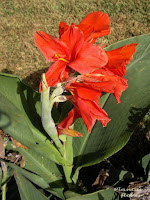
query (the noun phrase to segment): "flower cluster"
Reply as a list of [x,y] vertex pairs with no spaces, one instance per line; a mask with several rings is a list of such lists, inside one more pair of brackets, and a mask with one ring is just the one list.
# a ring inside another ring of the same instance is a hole
[[[99,120],[104,128],[110,120],[106,112],[99,106],[99,99],[102,95],[102,93],[111,93],[115,96],[117,103],[120,103],[120,97],[123,91],[128,87],[127,80],[123,77],[126,73],[126,65],[130,63],[137,44],[129,44],[114,50],[109,51],[105,51],[101,45],[94,45],[97,38],[110,34],[110,24],[108,15],[98,11],[89,14],[77,25],[72,23],[70,26],[64,22],[60,22],[59,29],[59,39],[40,31],[36,32],[35,37],[35,42],[47,60],[53,62],[53,63],[46,73],[46,79],[48,86],[55,87],[58,83],[62,83],[65,89],[70,92],[70,95],[66,98],[71,101],[74,106],[72,110],[68,114],[68,115],[58,126],[58,130],[68,129],[75,118],[82,117],[89,133],[90,133],[93,126],[96,120]],[[40,93],[42,90],[42,86],[40,83]]]

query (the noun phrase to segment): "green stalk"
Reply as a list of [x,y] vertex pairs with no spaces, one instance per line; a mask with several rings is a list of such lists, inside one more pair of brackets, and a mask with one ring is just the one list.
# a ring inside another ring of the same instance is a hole
[[2,192],[2,200],[6,200],[6,194],[7,184],[6,179],[7,181],[7,168],[4,162],[1,162],[3,174],[2,183],[3,184],[1,188]]
[[50,87],[47,86],[47,83],[45,78],[45,74],[43,74],[42,87],[41,99],[42,105],[42,124],[44,129],[48,134],[54,142],[56,146],[62,155],[63,157],[64,151],[63,146],[58,137],[57,128],[56,130],[55,124],[52,118],[51,113],[52,106],[50,102]]
[[72,137],[68,136],[66,136],[66,141],[64,141],[64,156],[65,160],[67,160],[70,165],[64,165],[63,168],[66,179],[67,184],[69,189],[71,190],[73,187],[73,183],[71,177],[72,170],[73,166],[73,152],[72,141]]
[[71,189],[71,186],[73,182],[72,181],[71,176],[70,178],[72,170],[72,166],[67,165],[63,165],[63,169],[65,176],[67,184],[69,189]]
[[41,96],[42,108],[42,123],[43,127],[48,134],[54,142],[61,154],[68,163],[68,165],[64,165],[63,168],[67,184],[69,189],[72,189],[73,187],[73,183],[71,177],[72,170],[73,164],[73,154],[72,141],[72,137],[68,136],[62,137],[63,145],[61,142],[58,136],[57,130],[54,122],[51,115],[51,112],[54,102],[66,101],[66,100],[63,96],[59,96],[61,95],[63,91],[62,87],[58,87],[55,89],[50,98],[50,89],[47,85],[46,79],[45,78],[45,74],[43,74],[42,85],[42,92]]

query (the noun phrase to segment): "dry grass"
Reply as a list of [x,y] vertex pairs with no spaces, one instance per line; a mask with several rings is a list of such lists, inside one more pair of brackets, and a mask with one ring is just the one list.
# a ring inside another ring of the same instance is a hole
[[40,81],[40,75],[43,70],[49,66],[49,64],[34,44],[34,34],[37,30],[41,30],[53,35],[58,36],[58,26],[60,21],[64,21],[68,23],[79,23],[88,13],[98,10],[109,14],[111,22],[111,34],[103,39],[103,43],[111,44],[119,40],[138,35],[144,34],[149,32],[150,13],[148,12],[150,9],[148,0],[110,0],[112,1],[104,0],[63,0],[21,0],[1,0],[1,8],[0,12],[2,17],[0,22],[2,39],[0,44],[1,46],[1,52],[0,71],[8,73],[16,74],[25,79],[31,85],[37,86]]

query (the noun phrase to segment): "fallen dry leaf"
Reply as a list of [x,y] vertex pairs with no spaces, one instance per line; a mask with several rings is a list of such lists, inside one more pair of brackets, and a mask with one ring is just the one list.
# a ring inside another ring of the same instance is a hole
[[97,177],[95,181],[92,185],[92,186],[96,186],[98,188],[102,187],[104,184],[104,182],[109,175],[104,169],[102,169]]
[[11,137],[11,139],[14,145],[17,147],[25,149],[30,149],[19,142],[15,140],[15,139]]
[[0,158],[4,158],[5,154],[4,142],[3,141],[3,137],[0,133]]

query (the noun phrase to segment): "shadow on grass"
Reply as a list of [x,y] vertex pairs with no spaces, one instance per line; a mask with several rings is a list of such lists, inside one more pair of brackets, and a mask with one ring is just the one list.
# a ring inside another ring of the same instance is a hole
[[41,79],[41,75],[47,71],[48,69],[49,68],[46,68],[39,70],[30,74],[30,75],[23,79],[23,81],[24,81],[30,85],[34,90],[38,91],[39,86]]
[[13,71],[6,69],[4,69],[0,72],[10,74],[14,74]]
[[[22,79],[22,81],[26,83],[30,86],[36,91],[38,91],[39,86],[41,79],[41,75],[47,71],[49,67],[46,67],[46,68],[35,71],[37,72],[30,73],[27,77]],[[10,70],[6,69],[4,69],[0,72],[8,74],[14,74],[14,72]]]

